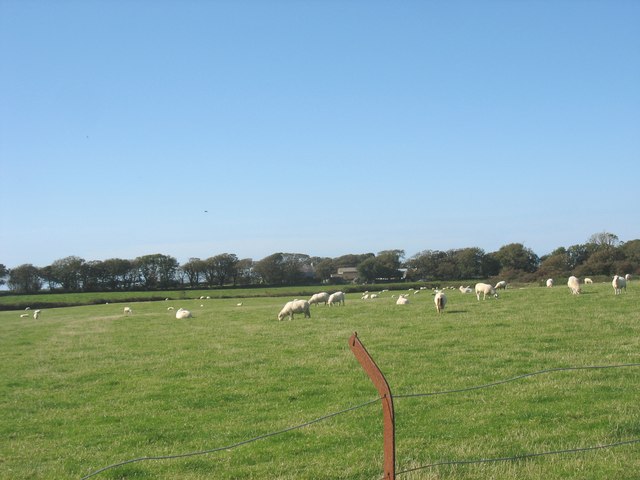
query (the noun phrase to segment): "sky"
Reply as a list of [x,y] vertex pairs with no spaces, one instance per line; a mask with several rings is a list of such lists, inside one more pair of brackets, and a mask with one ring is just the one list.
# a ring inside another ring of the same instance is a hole
[[0,263],[10,268],[25,264],[43,267],[71,255],[90,261],[158,254],[174,256],[180,263],[225,253],[258,260],[278,251],[324,257],[402,249],[407,259],[422,251],[478,247],[489,253],[511,243],[520,243],[541,257],[560,247],[585,243],[595,233],[610,232],[624,242],[640,238],[640,2],[633,0],[453,0],[449,1],[309,0],[126,0],[0,0]]

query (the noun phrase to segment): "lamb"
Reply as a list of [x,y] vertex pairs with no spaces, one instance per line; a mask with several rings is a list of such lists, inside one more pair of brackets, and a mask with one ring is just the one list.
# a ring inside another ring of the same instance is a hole
[[592,279],[587,277],[587,278],[584,279],[584,284],[593,284],[593,280]]
[[465,286],[460,286],[459,288],[460,292],[464,294],[467,293],[472,293],[473,291],[470,286],[464,287]]
[[572,294],[577,295],[581,293],[581,289],[579,285],[579,281],[577,277],[574,276],[570,276],[568,280],[567,284]]
[[310,305],[308,301],[304,300],[295,299],[295,300],[287,302],[279,313],[278,316],[278,320],[282,320],[288,316],[290,321],[293,319],[295,313],[304,313],[305,318],[311,318],[310,311]]
[[438,291],[440,292],[437,292],[434,298],[434,302],[436,307],[437,312],[440,313],[444,310],[447,300],[446,296],[443,291]]
[[496,290],[501,289],[505,289],[506,291],[507,286],[507,282],[505,281],[501,281],[497,282],[494,288]]
[[547,279],[546,283],[546,287],[550,288],[553,287],[554,281],[552,278],[548,278],[550,279]]
[[620,276],[616,275],[615,274],[612,281],[612,285],[614,289],[614,295],[618,295],[622,293],[622,289],[624,289],[626,294],[626,279]]
[[34,311],[33,316],[34,319],[37,320],[41,311],[41,310],[38,309]]
[[496,293],[495,289],[492,285],[483,283],[477,283],[475,286],[475,291],[478,301],[480,300],[480,294],[483,294],[483,300],[486,299],[486,295],[488,294],[492,295],[496,298],[498,298],[498,294]]
[[124,307],[123,312],[125,315],[129,315],[132,314],[132,309],[129,307]]
[[631,279],[631,274],[626,274],[625,276],[625,280],[628,281],[632,280]]
[[330,295],[328,301],[328,306],[332,306],[337,303],[338,305],[342,304],[343,306],[345,303],[345,295],[341,290]]
[[409,301],[406,295],[407,294],[401,294],[398,298],[396,302],[396,305],[405,305],[409,303]]
[[315,293],[309,300],[310,305],[323,303],[326,305],[329,298],[329,294],[325,292]]
[[29,314],[25,313],[23,314],[22,315],[21,313],[20,318],[25,318],[29,317]]
[[175,315],[176,319],[181,319],[192,318],[192,314],[189,310],[181,308],[180,308],[176,311]]

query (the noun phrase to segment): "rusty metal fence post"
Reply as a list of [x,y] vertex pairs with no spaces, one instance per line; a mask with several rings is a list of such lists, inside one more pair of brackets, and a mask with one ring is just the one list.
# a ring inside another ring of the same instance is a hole
[[381,398],[383,411],[383,423],[384,429],[383,433],[384,447],[384,480],[395,480],[395,428],[393,398],[388,384],[384,376],[374,361],[358,338],[355,331],[349,340],[350,348],[354,355],[370,378],[377,390]]

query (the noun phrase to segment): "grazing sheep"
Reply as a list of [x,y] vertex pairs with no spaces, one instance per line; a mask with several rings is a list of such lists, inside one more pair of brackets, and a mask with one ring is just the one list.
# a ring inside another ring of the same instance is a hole
[[438,291],[440,292],[437,292],[434,298],[434,302],[436,307],[437,312],[440,313],[444,310],[447,300],[446,296],[443,291]]
[[304,313],[305,318],[311,318],[310,311],[310,305],[308,301],[295,299],[295,300],[286,303],[278,315],[278,320],[283,320],[287,316],[289,317],[289,321],[293,319],[295,313]]
[[403,294],[399,296],[396,302],[396,305],[405,305],[409,303],[409,301],[406,295],[407,294]]
[[38,310],[35,310],[33,314],[33,318],[37,320],[41,311],[42,310],[36,309]]
[[631,274],[626,274],[625,276],[625,280],[628,281],[632,280],[631,279]]
[[496,293],[495,289],[492,285],[483,283],[477,283],[475,286],[475,291],[478,301],[480,300],[480,294],[483,294],[483,300],[486,299],[486,295],[488,294],[492,295],[496,298],[498,298],[498,294]]
[[123,312],[125,315],[129,315],[132,314],[132,309],[129,307],[124,307]]
[[567,284],[572,294],[577,295],[581,293],[581,289],[579,285],[579,281],[577,277],[574,276],[570,276],[568,280]]
[[344,305],[345,303],[345,295],[341,290],[330,295],[328,301],[328,306],[332,306],[336,303],[340,305],[340,304]]
[[548,278],[546,282],[546,287],[550,288],[553,287],[554,283],[554,280],[552,278]]
[[181,308],[180,308],[176,311],[175,315],[176,319],[181,319],[192,318],[192,314],[189,310]]
[[507,286],[507,282],[505,281],[501,281],[497,282],[494,288],[496,290],[501,289],[505,289],[506,291]]
[[587,278],[584,279],[584,284],[593,284],[593,280],[592,279],[587,277]]
[[620,276],[616,275],[615,274],[612,281],[612,285],[614,289],[614,294],[617,295],[622,293],[622,289],[624,289],[626,294],[626,279]]
[[310,305],[323,303],[326,305],[329,298],[329,294],[325,292],[315,293],[309,300]]
[[460,286],[459,288],[460,292],[464,294],[468,293],[472,293],[473,291],[470,286],[464,287],[465,286]]

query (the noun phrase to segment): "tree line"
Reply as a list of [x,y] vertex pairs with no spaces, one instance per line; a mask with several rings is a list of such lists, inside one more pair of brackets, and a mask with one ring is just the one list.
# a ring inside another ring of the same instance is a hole
[[292,285],[338,283],[345,281],[337,274],[339,268],[350,267],[357,269],[356,283],[372,283],[390,281],[449,281],[479,279],[500,276],[503,280],[529,282],[553,277],[588,276],[640,273],[640,239],[623,242],[614,234],[603,232],[591,236],[586,243],[558,249],[540,258],[530,249],[519,243],[504,245],[498,251],[488,253],[477,247],[454,249],[445,251],[425,250],[405,260],[405,250],[386,250],[378,253],[350,254],[334,258],[318,257],[295,253],[275,253],[257,261],[250,258],[239,259],[234,253],[224,253],[204,259],[192,258],[182,265],[171,255],[154,254],[138,257],[132,260],[115,258],[102,261],[88,261],[76,256],[66,257],[40,268],[28,263],[9,269],[0,263],[0,286],[5,284],[12,293],[36,293],[43,290],[65,292],[117,291],[264,285]]

